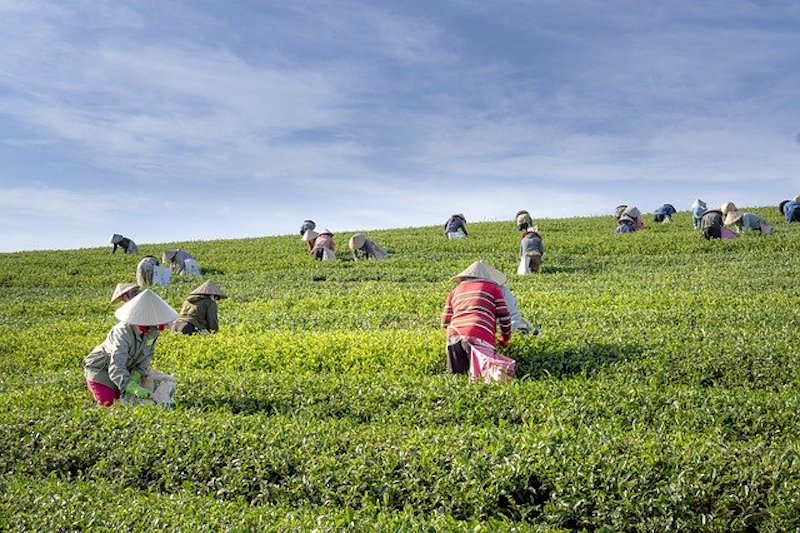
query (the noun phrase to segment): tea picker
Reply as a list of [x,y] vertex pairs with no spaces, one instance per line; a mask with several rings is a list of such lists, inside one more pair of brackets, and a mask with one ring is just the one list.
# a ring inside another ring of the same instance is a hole
[[136,244],[131,240],[119,234],[114,233],[111,238],[109,242],[113,245],[112,254],[116,252],[118,247],[122,249],[125,253],[130,254],[134,254],[138,253],[138,248]]
[[206,281],[191,292],[183,304],[178,319],[172,324],[172,330],[179,333],[190,335],[197,333],[213,333],[219,330],[217,301],[228,297],[219,287],[210,281]]

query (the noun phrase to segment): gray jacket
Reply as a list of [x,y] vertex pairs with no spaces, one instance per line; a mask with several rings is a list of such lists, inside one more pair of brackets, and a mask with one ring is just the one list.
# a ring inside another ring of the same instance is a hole
[[108,387],[124,392],[129,382],[131,372],[139,371],[143,377],[148,375],[157,337],[158,331],[143,336],[135,326],[124,322],[119,322],[109,332],[105,340],[95,348],[84,360],[84,373],[87,380],[100,383]]
[[543,254],[544,250],[541,238],[538,233],[527,233],[520,243],[520,257],[533,253]]

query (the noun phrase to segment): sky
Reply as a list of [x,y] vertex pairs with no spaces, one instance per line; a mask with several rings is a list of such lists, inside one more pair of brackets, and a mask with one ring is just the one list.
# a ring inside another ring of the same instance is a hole
[[800,192],[800,2],[789,0],[600,0],[405,0],[401,1],[111,0],[0,0],[0,252],[106,246],[112,233],[124,234],[138,244],[295,234],[306,217],[335,232],[443,224],[452,213],[463,213],[469,222],[508,220],[521,208],[540,218],[611,214],[617,204],[636,205],[646,213],[667,202],[683,211],[698,196],[713,206],[729,200],[740,206],[774,205]]

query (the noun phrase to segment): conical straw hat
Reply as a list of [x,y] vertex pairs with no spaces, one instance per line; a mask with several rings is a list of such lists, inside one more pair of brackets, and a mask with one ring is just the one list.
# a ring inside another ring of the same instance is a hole
[[693,209],[698,209],[696,208],[701,207],[705,208],[706,207],[706,203],[702,200],[701,199],[697,199],[689,206]]
[[355,233],[350,239],[349,244],[349,248],[352,250],[360,249],[364,245],[366,241],[366,236],[362,233]]
[[627,215],[635,220],[641,216],[641,213],[636,206],[628,206],[623,212],[623,214]]
[[743,214],[736,210],[731,210],[726,213],[724,224],[727,225],[732,225],[742,218]]
[[190,293],[192,295],[208,295],[217,296],[220,298],[227,298],[228,296],[221,290],[219,286],[212,282],[206,281]]
[[324,228],[319,234],[321,235],[326,234],[333,236],[334,234],[328,228]]
[[462,281],[468,278],[473,278],[482,279],[494,282],[500,285],[504,285],[507,279],[504,274],[482,260],[478,260],[472,264],[463,271],[452,278],[455,281]]
[[112,295],[110,303],[115,303],[126,293],[133,289],[139,289],[138,285],[131,283],[118,283],[115,288]]
[[168,324],[172,322],[178,317],[178,313],[166,303],[163,299],[150,289],[145,290],[115,311],[115,317],[121,321],[134,325],[149,326]]
[[792,199],[795,200],[793,201],[800,202],[800,194],[798,195],[797,195]]
[[123,236],[119,234],[113,234],[110,239],[109,241],[111,244],[115,244],[120,242],[123,238]]
[[726,202],[720,207],[720,211],[724,214],[725,214],[726,216],[729,211],[736,211],[737,209],[736,205],[732,202]]
[[318,233],[312,230],[307,230],[300,239],[307,242],[310,242],[316,239],[319,235]]

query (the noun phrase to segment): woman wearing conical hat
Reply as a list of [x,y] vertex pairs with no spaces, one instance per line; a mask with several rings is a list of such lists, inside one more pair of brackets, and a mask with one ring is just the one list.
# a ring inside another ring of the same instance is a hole
[[442,317],[442,326],[446,328],[447,336],[446,352],[448,370],[455,374],[465,374],[469,369],[471,344],[495,349],[497,342],[495,336],[498,325],[501,332],[500,344],[507,347],[512,331],[511,315],[501,287],[507,279],[504,275],[482,260],[478,260],[463,271],[452,278],[458,284],[447,296]]
[[515,216],[515,220],[516,226],[518,231],[522,232],[533,226],[533,221],[531,216],[528,211],[524,210],[519,210]]
[[700,228],[700,220],[703,215],[707,210],[707,204],[702,200],[698,198],[691,205],[693,226],[696,230]]
[[301,226],[299,234],[302,236],[307,232],[305,231],[314,230],[316,226],[316,225],[314,221],[309,219],[306,219]]
[[115,253],[118,247],[122,249],[125,253],[130,254],[134,254],[138,253],[138,248],[136,244],[130,239],[123,236],[119,234],[113,234],[109,242],[113,245],[112,254]]
[[538,226],[533,226],[522,232],[521,236],[519,252],[521,261],[527,261],[528,272],[539,273],[544,249],[542,239],[538,230]]
[[359,258],[381,260],[385,258],[386,252],[383,248],[379,246],[373,241],[369,239],[362,233],[355,233],[350,239],[348,245],[356,262]]
[[180,249],[168,249],[163,252],[162,257],[162,263],[170,265],[176,275],[187,273],[193,275],[200,275],[200,269],[194,257],[187,251]]
[[115,288],[112,294],[111,301],[112,304],[117,303],[125,303],[133,298],[141,292],[141,286],[131,283],[118,283]]
[[730,227],[738,234],[749,232],[754,232],[759,234],[768,235],[773,232],[773,227],[758,215],[751,213],[742,212],[738,210],[729,210],[725,217],[724,224]]
[[800,194],[792,200],[785,200],[780,202],[778,206],[779,211],[784,217],[787,223],[800,222]]
[[136,273],[137,282],[140,287],[147,287],[153,285],[154,266],[160,266],[160,263],[156,257],[151,255],[147,255],[137,263]]
[[444,231],[445,235],[448,239],[455,240],[464,238],[468,236],[466,225],[467,223],[463,214],[457,213],[459,214],[453,214],[447,221],[444,226]]
[[653,219],[655,223],[667,223],[671,222],[671,218],[677,212],[674,206],[670,204],[664,204],[654,210],[653,215]]
[[177,313],[163,300],[151,290],[147,289],[116,310],[115,317],[121,321],[108,332],[105,340],[94,349],[84,360],[84,373],[88,388],[94,397],[97,404],[109,406],[123,394],[145,399],[150,393],[140,385],[141,378],[148,376],[157,338],[160,332],[177,317]]
[[328,229],[324,228],[314,240],[311,250],[311,255],[318,260],[336,260],[333,238],[334,234]]
[[173,331],[189,335],[201,332],[217,332],[219,328],[218,317],[217,301],[228,296],[214,283],[207,281],[192,291],[183,304],[178,318],[172,326]]

